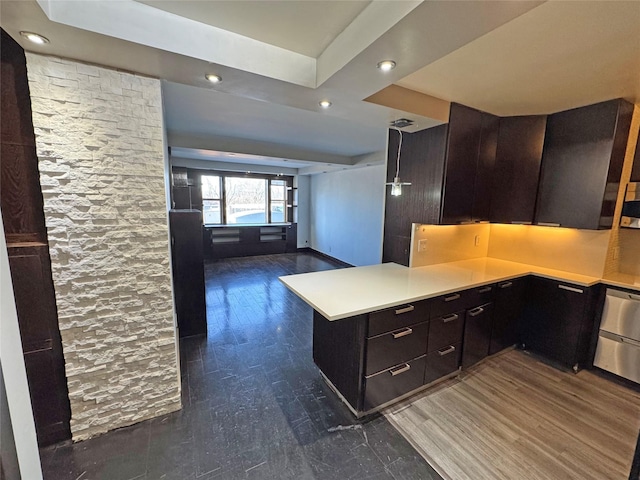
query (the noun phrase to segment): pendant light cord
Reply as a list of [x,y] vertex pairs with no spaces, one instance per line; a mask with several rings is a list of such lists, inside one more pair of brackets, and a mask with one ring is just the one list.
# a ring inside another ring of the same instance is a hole
[[397,156],[397,166],[396,173],[395,177],[398,178],[399,176],[400,162],[400,158],[402,142],[403,138],[402,131],[398,129],[399,137],[399,142]]

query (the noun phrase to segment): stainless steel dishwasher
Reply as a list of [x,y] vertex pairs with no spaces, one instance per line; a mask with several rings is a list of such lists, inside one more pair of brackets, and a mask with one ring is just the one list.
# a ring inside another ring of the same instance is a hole
[[613,289],[607,289],[605,303],[594,362],[595,366],[640,384],[640,295]]

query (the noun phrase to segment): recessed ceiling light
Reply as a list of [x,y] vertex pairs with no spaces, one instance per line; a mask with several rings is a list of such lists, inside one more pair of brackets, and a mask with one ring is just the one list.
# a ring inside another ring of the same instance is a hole
[[49,43],[49,40],[45,37],[36,33],[24,31],[20,31],[20,35],[24,37],[33,43],[41,45]]
[[395,68],[396,64],[396,62],[392,60],[386,60],[378,63],[377,66],[378,69],[384,72],[387,72]]
[[329,108],[332,104],[333,103],[328,100],[323,100],[319,102],[319,105],[323,108]]
[[223,80],[222,79],[219,75],[213,74],[207,74],[206,73],[205,78],[212,83],[219,83]]

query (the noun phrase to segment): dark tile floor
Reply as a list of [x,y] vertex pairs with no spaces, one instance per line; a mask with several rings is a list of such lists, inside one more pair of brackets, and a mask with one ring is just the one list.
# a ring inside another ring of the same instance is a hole
[[206,265],[208,335],[181,340],[183,410],[75,444],[65,444],[41,450],[45,480],[216,479],[441,479],[382,415],[358,421],[326,386],[311,358],[312,332],[312,309],[281,285],[277,276],[337,268],[337,264],[313,254],[297,253],[215,261]]

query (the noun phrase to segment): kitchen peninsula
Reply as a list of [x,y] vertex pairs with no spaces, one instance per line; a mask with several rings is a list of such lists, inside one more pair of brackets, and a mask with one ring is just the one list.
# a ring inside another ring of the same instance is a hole
[[[488,356],[518,343],[562,366],[576,370],[590,365],[593,334],[601,305],[601,282],[616,283],[596,277],[485,257],[481,258],[410,268],[392,263],[280,277],[281,281],[314,309],[313,358],[327,380],[356,416],[362,416],[411,395],[435,382],[454,376]],[[639,292],[640,283],[634,278],[632,283],[616,284]]]

